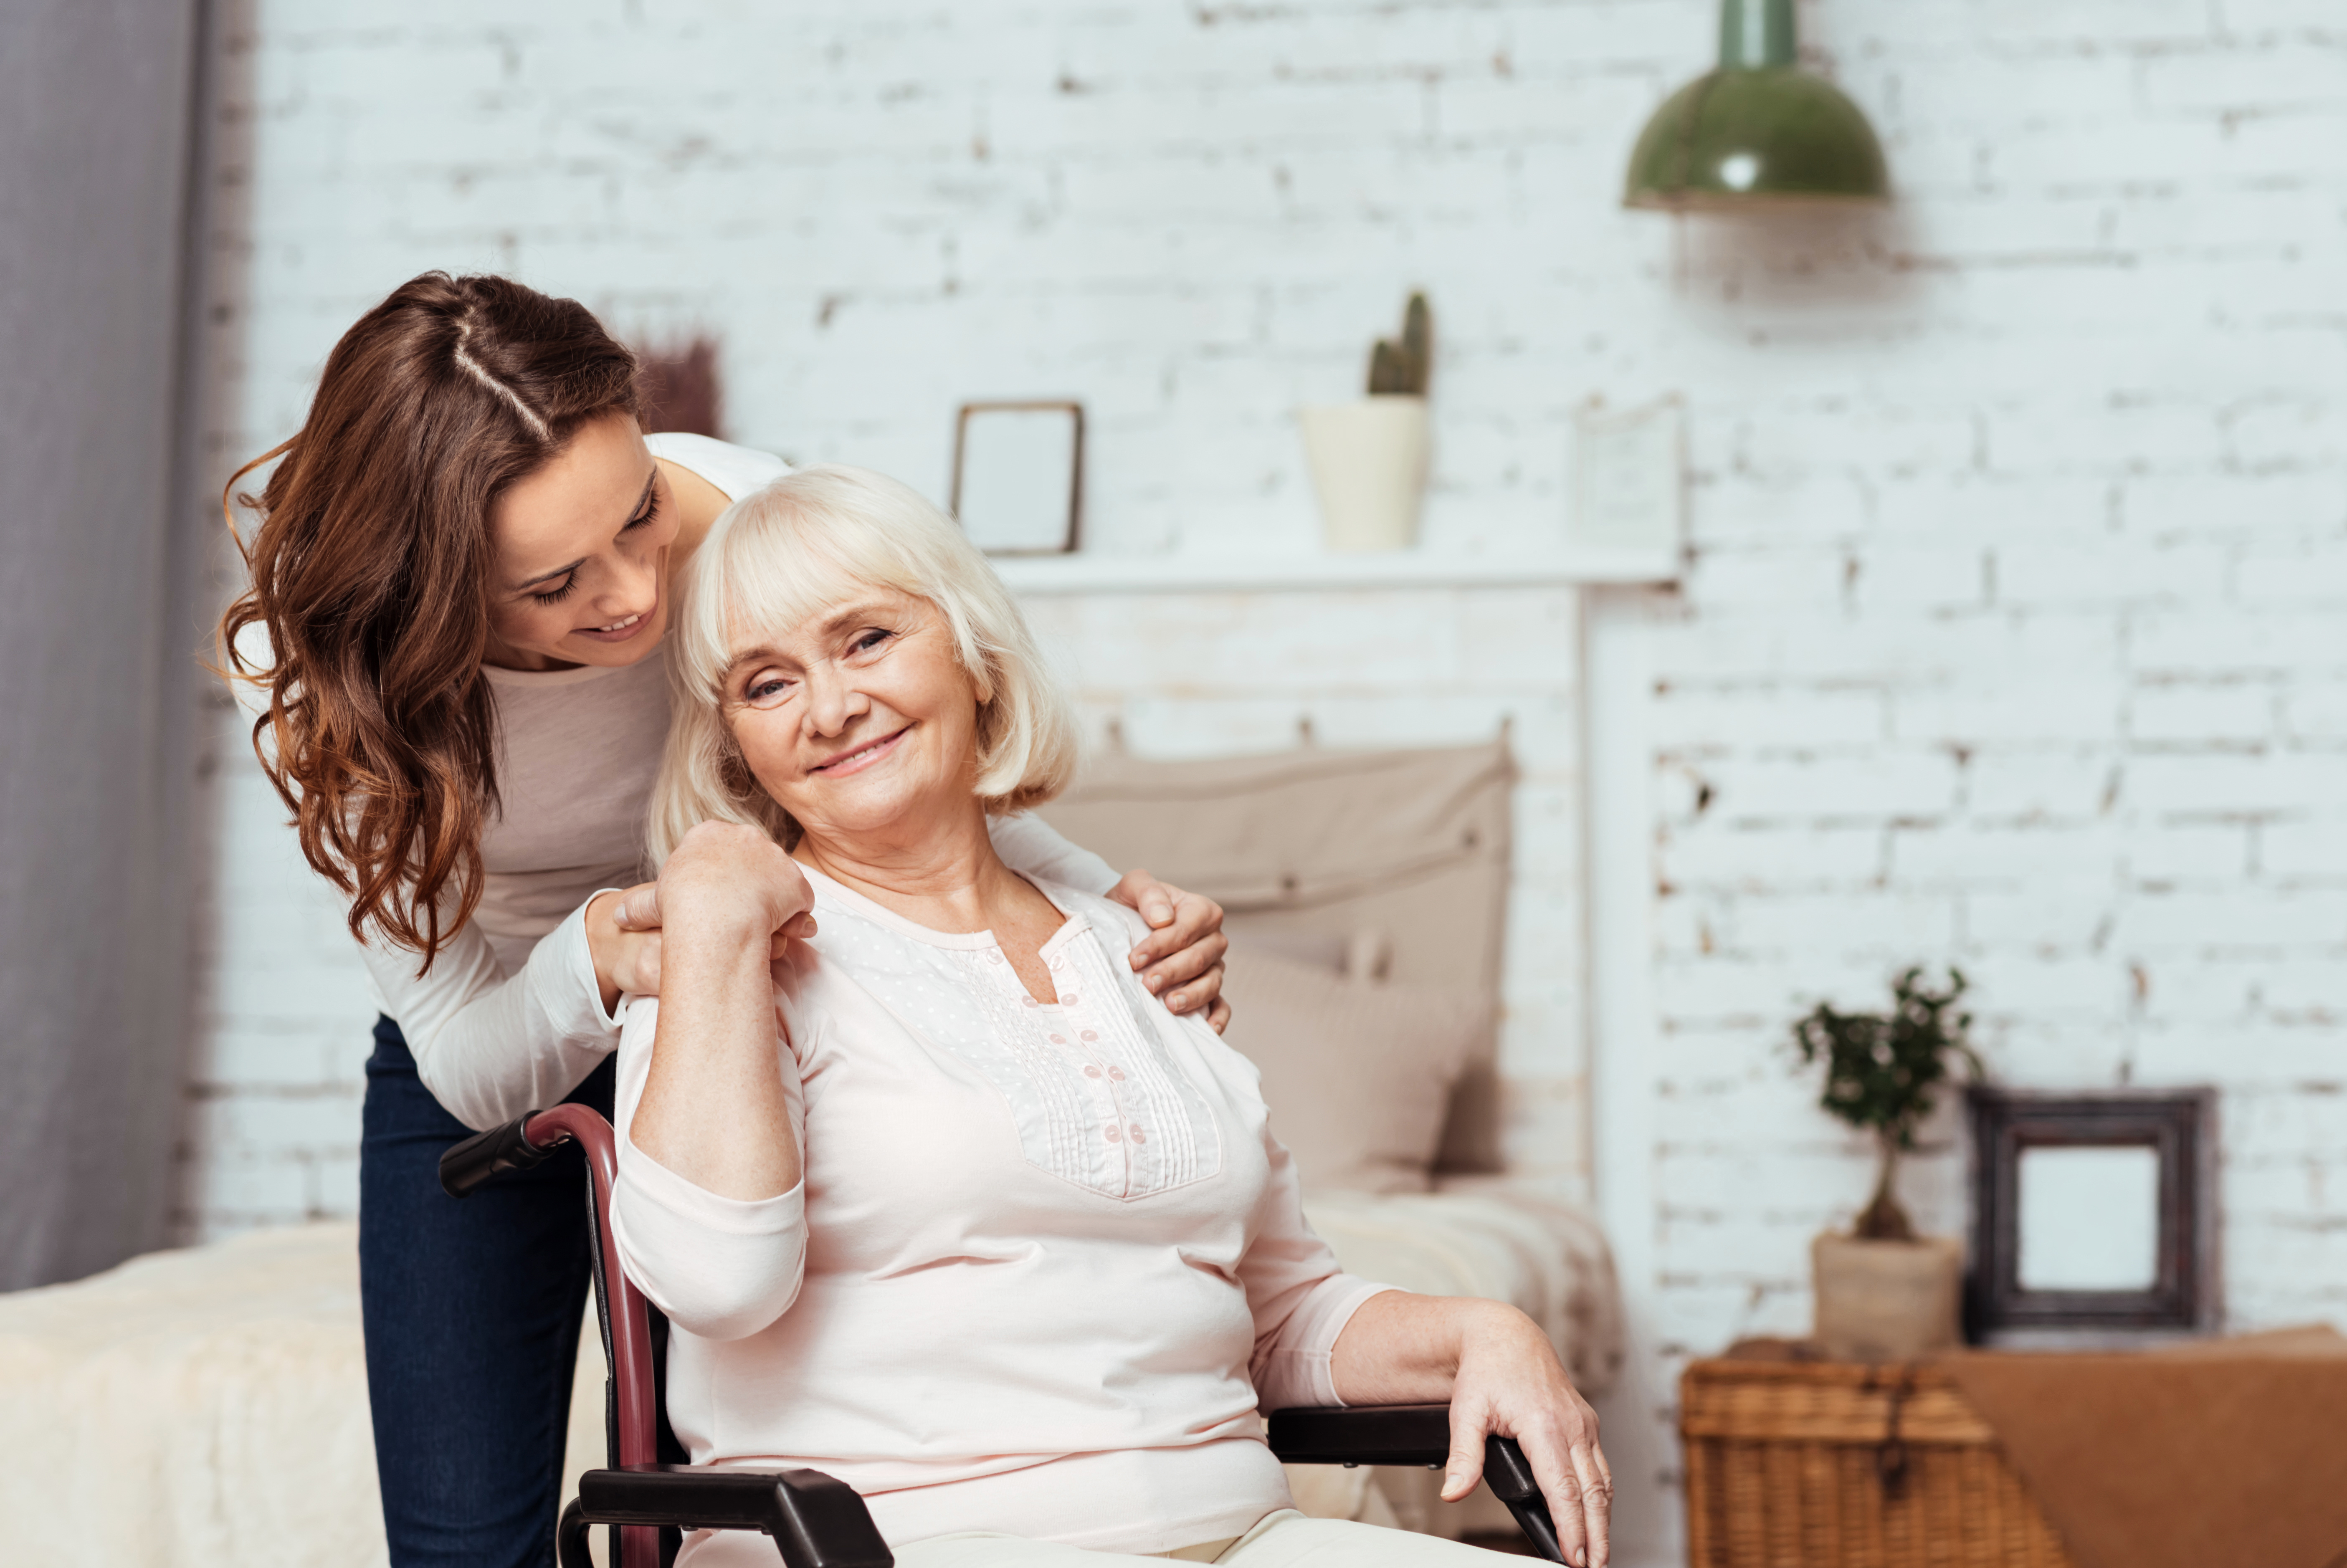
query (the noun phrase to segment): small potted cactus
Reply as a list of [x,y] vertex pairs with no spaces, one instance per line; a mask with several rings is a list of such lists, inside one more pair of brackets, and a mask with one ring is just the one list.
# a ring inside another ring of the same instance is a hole
[[1935,989],[1912,967],[1894,979],[1891,1010],[1886,1014],[1841,1012],[1822,1002],[1793,1025],[1793,1043],[1805,1064],[1827,1069],[1820,1109],[1876,1140],[1877,1173],[1874,1191],[1849,1235],[1823,1234],[1812,1242],[1816,1341],[1834,1360],[1905,1360],[1952,1345],[1958,1339],[1963,1250],[1960,1239],[1919,1235],[1895,1193],[1899,1163],[1956,1066],[1981,1077],[1981,1062],[1967,1040],[1971,1018],[1957,1006],[1967,986],[1963,972],[1951,968],[1945,986]]
[[1414,544],[1427,476],[1429,446],[1426,396],[1431,356],[1431,315],[1423,293],[1411,294],[1399,340],[1378,339],[1371,351],[1366,399],[1353,403],[1302,408],[1299,418],[1321,509],[1325,540],[1331,550],[1349,552],[1402,549]]

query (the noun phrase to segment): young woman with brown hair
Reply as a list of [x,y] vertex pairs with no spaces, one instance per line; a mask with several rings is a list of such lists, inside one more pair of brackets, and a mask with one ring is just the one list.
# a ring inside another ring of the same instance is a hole
[[[379,1005],[363,1121],[360,1245],[362,1297],[379,1477],[394,1567],[536,1568],[551,1561],[569,1395],[589,1271],[576,1159],[512,1175],[460,1206],[437,1190],[437,1155],[458,1137],[569,1096],[610,1111],[618,997],[659,990],[659,889],[642,878],[647,806],[669,716],[663,648],[673,575],[725,507],[786,471],[777,458],[703,437],[641,433],[636,361],[583,307],[503,279],[426,273],[405,284],[348,330],[330,355],[302,430],[245,470],[278,459],[257,501],[262,521],[246,553],[252,586],[227,612],[221,632],[251,708],[262,764],[292,814],[306,859],[345,893]],[[1013,867],[1118,897],[1153,927],[1130,960],[1169,1005],[1222,1020],[1220,909],[1135,872],[1123,879],[1031,818],[1005,817],[995,835]],[[766,887],[775,948],[812,929],[806,880],[778,845],[746,852],[733,874]]]

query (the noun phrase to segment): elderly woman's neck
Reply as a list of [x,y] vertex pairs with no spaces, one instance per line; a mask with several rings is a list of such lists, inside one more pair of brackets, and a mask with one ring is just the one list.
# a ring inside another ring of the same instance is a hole
[[1000,860],[992,845],[982,808],[973,800],[967,814],[957,812],[951,821],[906,825],[856,834],[809,829],[793,853],[799,861],[915,923],[941,931],[971,932],[993,928],[1014,907],[1040,896]]

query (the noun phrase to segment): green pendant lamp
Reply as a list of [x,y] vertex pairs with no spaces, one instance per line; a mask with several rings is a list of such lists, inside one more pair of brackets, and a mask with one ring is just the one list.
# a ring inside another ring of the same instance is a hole
[[1687,85],[1659,107],[1639,138],[1629,165],[1624,200],[1631,208],[1673,210],[1740,210],[1795,203],[1884,201],[1889,196],[1887,169],[1880,143],[1862,112],[1832,84],[1797,68],[1794,0],[1721,0],[1720,67]]

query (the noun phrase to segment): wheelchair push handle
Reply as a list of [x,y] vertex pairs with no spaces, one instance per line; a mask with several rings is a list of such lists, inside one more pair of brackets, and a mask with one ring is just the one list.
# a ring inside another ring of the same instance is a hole
[[559,1133],[541,1143],[531,1141],[528,1125],[540,1112],[531,1112],[505,1125],[477,1133],[447,1148],[440,1158],[438,1168],[441,1187],[451,1197],[462,1199],[499,1173],[535,1167],[551,1155],[568,1135]]

